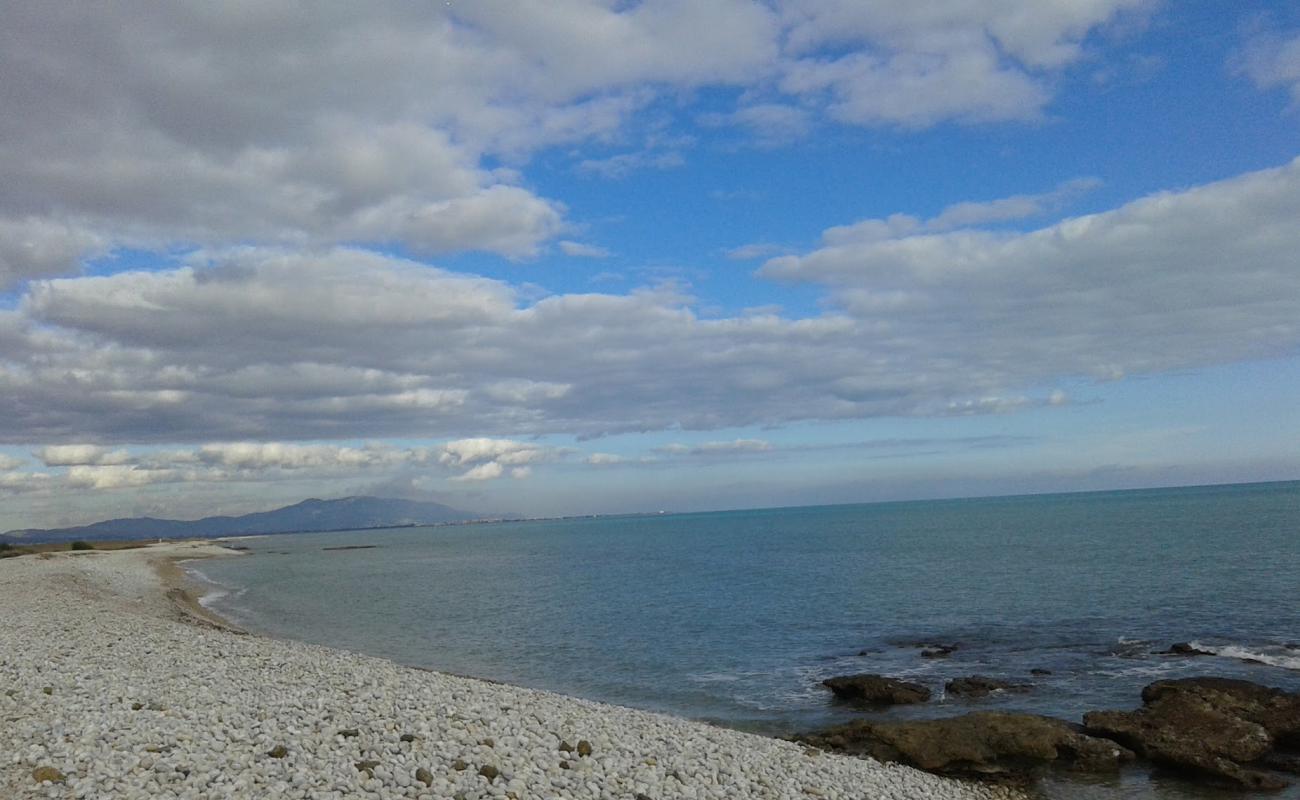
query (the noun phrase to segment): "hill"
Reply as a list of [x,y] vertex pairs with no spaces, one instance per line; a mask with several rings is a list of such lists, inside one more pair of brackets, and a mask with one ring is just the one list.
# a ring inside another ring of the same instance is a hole
[[159,519],[147,517],[108,520],[84,526],[56,529],[31,529],[10,531],[0,539],[28,543],[69,541],[79,539],[94,540],[154,538],[212,538],[236,535],[324,531],[435,524],[480,519],[481,515],[463,511],[435,502],[357,496],[331,500],[309,499],[283,508],[237,516],[214,516],[192,521]]

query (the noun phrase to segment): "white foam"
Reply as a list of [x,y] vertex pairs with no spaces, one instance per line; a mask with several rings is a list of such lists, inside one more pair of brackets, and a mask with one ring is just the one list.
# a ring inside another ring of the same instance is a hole
[[1300,654],[1281,646],[1268,646],[1252,648],[1238,645],[1226,645],[1222,646],[1208,645],[1193,641],[1189,643],[1192,647],[1210,652],[1217,656],[1223,657],[1257,661],[1267,665],[1293,670],[1300,670]]

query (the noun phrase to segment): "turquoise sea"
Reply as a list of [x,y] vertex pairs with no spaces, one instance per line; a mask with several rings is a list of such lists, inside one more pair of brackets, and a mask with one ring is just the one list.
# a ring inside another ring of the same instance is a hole
[[[207,600],[216,611],[257,632],[371,653],[415,666],[483,677],[777,735],[850,719],[862,712],[835,705],[818,682],[833,675],[867,671],[909,677],[940,691],[945,679],[978,673],[1033,683],[1032,692],[980,700],[941,699],[881,716],[947,715],[992,708],[1044,713],[1076,721],[1088,709],[1137,707],[1141,686],[1163,677],[1216,673],[1300,691],[1300,482],[539,521],[247,538],[251,556],[192,564],[216,589]],[[1218,793],[1136,770],[1112,781],[1046,785],[1042,792],[1053,797],[1208,797]],[[1216,655],[1192,658],[1155,654],[1176,642],[1192,642]],[[923,658],[922,645],[957,645],[947,659]]]

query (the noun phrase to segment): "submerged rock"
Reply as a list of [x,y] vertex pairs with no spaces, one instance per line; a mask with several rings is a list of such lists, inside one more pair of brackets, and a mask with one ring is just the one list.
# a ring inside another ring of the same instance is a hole
[[1256,768],[1279,762],[1274,756],[1275,750],[1300,745],[1300,695],[1240,680],[1221,678],[1189,678],[1154,682],[1142,690],[1143,707],[1134,711],[1098,711],[1084,715],[1087,731],[1115,739],[1159,765],[1211,776],[1229,784],[1250,789],[1278,789],[1290,784],[1275,774]]
[[936,645],[922,649],[920,655],[924,658],[946,658],[958,649],[958,645]]
[[1032,687],[1022,684],[1017,684],[981,675],[973,675],[968,677],[954,679],[945,683],[945,692],[950,695],[969,697],[984,697],[994,692],[1008,691],[1015,692],[1029,692]]
[[832,677],[821,682],[840,699],[855,702],[879,705],[894,705],[919,703],[928,701],[931,696],[931,690],[920,684],[904,681],[875,674],[864,673],[852,675]]
[[796,740],[827,750],[905,764],[937,773],[970,776],[1019,776],[1050,766],[1083,771],[1110,771],[1134,757],[1131,751],[1111,741],[1086,735],[1064,721],[1028,714],[985,712],[935,720],[876,722],[863,720],[800,736]]
[[1191,644],[1186,642],[1172,644],[1167,650],[1159,651],[1154,654],[1161,655],[1200,656],[1208,656],[1215,655],[1215,653],[1197,648]]

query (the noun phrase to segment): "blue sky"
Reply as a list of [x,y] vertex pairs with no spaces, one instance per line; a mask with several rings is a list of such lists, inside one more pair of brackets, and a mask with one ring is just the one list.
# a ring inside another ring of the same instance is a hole
[[544,514],[697,509],[1300,478],[1300,11],[1287,2],[1177,4],[1152,0],[952,0],[924,6],[886,0],[468,2],[371,8],[179,4],[164,13],[131,2],[66,13],[47,4],[6,1],[0,52],[0,268],[0,529],[69,524],[128,514],[192,517],[363,492],[433,499],[476,511]]

